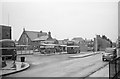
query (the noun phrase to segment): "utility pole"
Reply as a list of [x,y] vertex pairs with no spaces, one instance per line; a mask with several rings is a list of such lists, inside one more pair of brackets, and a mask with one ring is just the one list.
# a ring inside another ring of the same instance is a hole
[[[117,54],[119,55],[116,56],[120,57],[120,23],[118,23],[118,41],[117,39],[118,43],[118,49],[116,50],[118,50]],[[118,14],[120,14],[120,6],[120,2],[118,2]],[[118,17],[118,21],[120,21],[120,15]]]
[[118,36],[117,43],[117,57],[120,57],[120,36]]
[[9,12],[8,14],[8,27],[9,25]]

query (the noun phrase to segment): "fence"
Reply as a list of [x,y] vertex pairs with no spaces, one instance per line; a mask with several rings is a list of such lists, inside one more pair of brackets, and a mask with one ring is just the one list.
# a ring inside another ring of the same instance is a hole
[[120,73],[120,57],[118,58],[117,58],[109,62],[109,79],[118,79],[118,78],[120,75],[117,73]]
[[28,49],[31,47],[28,45],[17,45],[17,54],[21,55],[19,54],[23,55],[28,54],[33,54],[33,50]]
[[33,50],[17,50],[17,54],[20,55],[24,55],[33,54]]

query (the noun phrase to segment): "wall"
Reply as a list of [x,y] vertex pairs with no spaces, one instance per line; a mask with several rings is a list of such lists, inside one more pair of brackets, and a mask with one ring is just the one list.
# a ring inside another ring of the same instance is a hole
[[23,32],[18,42],[19,45],[30,45],[31,43],[30,39],[28,37],[25,32]]
[[86,52],[88,50],[88,46],[87,48],[86,44],[83,43],[78,46],[80,46],[80,50],[83,52]]
[[97,51],[104,51],[105,49],[106,48],[111,46],[110,42],[108,40],[104,39],[101,37],[99,36],[101,35],[97,35],[95,40],[94,41],[94,48],[95,50],[97,45]]

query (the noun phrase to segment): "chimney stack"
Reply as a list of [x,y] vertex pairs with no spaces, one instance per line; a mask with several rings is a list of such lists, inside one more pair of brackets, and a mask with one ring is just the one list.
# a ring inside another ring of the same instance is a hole
[[42,33],[42,31],[39,32]]
[[51,32],[49,30],[48,34],[48,37],[51,38],[53,38],[51,36]]

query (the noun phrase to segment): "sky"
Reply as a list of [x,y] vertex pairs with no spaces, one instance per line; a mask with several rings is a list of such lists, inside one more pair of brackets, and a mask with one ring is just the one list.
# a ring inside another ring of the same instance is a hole
[[113,41],[115,41],[117,40],[118,32],[118,2],[115,2],[118,0],[84,0],[86,1],[80,0],[38,0],[40,1],[35,0],[25,1],[20,1],[12,0],[10,1],[6,0],[1,3],[0,3],[2,10],[0,8],[1,14],[0,12],[0,16],[2,16],[2,24],[7,25],[11,25],[12,29],[12,39],[15,40],[15,39],[18,40],[23,31],[23,28],[25,28],[25,30],[32,31],[38,31],[51,32],[53,38],[60,39],[71,39],[75,37],[82,37],[83,39],[87,38],[88,39],[92,39],[96,36],[94,35],[105,35],[110,39]]

